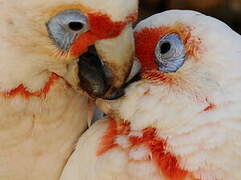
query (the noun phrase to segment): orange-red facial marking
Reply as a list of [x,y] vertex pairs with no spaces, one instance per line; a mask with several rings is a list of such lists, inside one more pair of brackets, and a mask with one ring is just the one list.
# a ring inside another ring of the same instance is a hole
[[22,85],[20,85],[16,88],[8,92],[3,93],[4,96],[8,98],[11,98],[16,96],[19,95],[26,99],[29,99],[31,97],[42,97],[47,96],[45,95],[49,92],[51,88],[54,84],[59,78],[60,77],[53,73],[52,73],[49,79],[46,83],[42,90],[35,92],[30,92]]
[[180,77],[174,76],[169,74],[169,75],[158,71],[156,70],[147,70],[141,74],[141,77],[146,80],[148,80],[148,82],[154,85],[176,85],[178,81],[178,78]]
[[186,52],[186,56],[197,56],[200,50],[201,42],[199,38],[198,37],[194,37],[191,32],[191,28],[182,24],[176,24],[175,26],[169,27],[164,26],[157,28],[145,28],[135,33],[136,56],[140,61],[143,67],[142,70],[143,72],[147,70],[155,70],[157,69],[157,65],[155,62],[155,50],[156,46],[160,39],[166,35],[171,33],[175,33],[179,34],[185,46]]
[[[110,119],[109,122],[109,126],[106,132],[101,141],[100,146],[97,152],[97,156],[101,156],[101,155],[118,146],[119,145],[115,143],[115,139],[120,135],[123,136],[123,135],[128,137],[131,145],[127,151],[129,150],[133,147],[135,147],[139,145],[143,145],[148,148],[148,149],[151,153],[151,156],[149,158],[150,161],[154,161],[162,174],[168,179],[166,180],[185,180],[186,177],[192,177],[191,173],[181,169],[178,164],[177,158],[169,152],[166,151],[166,142],[165,140],[158,137],[157,137],[155,128],[147,128],[140,131],[144,134],[140,137],[133,136],[129,136],[130,132],[131,132],[130,125],[130,124],[125,122],[119,123],[112,119]],[[194,180],[194,178],[190,179]]]
[[76,39],[71,48],[71,55],[77,57],[75,56],[79,56],[85,52],[86,52],[89,46],[94,44],[97,40],[113,38],[119,36],[129,22],[134,21],[137,19],[137,13],[131,15],[127,17],[125,21],[113,22],[108,15],[99,13],[90,13],[87,15],[89,20],[90,26],[90,31],[87,32],[81,35]]

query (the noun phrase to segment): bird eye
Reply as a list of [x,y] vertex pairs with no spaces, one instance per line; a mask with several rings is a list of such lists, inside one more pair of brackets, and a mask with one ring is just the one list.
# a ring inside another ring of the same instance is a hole
[[51,18],[47,24],[47,27],[50,37],[58,47],[62,50],[68,50],[73,42],[79,35],[88,31],[89,29],[89,25],[87,17],[81,12],[78,10],[66,10],[62,12]]
[[69,28],[73,31],[81,31],[83,29],[84,25],[82,22],[70,22],[68,25]]
[[165,73],[170,73],[175,72],[184,64],[185,60],[185,47],[179,35],[177,34],[173,33],[165,36],[160,39],[156,47],[155,52],[156,63],[159,65],[158,70]]
[[161,52],[161,54],[164,54],[168,52],[171,48],[171,44],[168,42],[163,42],[165,43],[161,44],[160,48]]

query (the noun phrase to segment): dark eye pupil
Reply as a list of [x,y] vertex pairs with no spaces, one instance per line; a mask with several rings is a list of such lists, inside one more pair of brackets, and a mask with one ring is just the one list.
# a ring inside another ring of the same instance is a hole
[[71,30],[76,31],[80,31],[84,26],[81,22],[70,22],[68,25]]
[[161,54],[164,54],[168,52],[171,48],[171,44],[168,42],[164,42],[161,46],[160,48],[161,52]]

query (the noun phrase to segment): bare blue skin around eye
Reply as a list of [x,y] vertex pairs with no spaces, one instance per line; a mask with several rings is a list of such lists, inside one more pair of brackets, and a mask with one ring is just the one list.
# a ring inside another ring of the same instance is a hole
[[[185,61],[185,47],[183,43],[178,34],[172,33],[173,34],[169,34],[160,39],[160,40],[157,45],[155,50],[156,62],[159,65],[158,70],[164,73],[172,73],[177,72],[180,67],[182,67]],[[170,45],[170,49],[169,51],[165,53],[161,53],[161,47],[163,43],[169,43]]]
[[[78,10],[67,10],[60,13],[51,19],[50,20],[47,24],[47,27],[49,34],[50,37],[56,45],[56,46],[62,50],[63,50],[67,51],[70,47],[74,40],[76,38],[82,33],[86,32],[88,29],[88,21],[86,17]],[[83,24],[83,28],[79,31],[74,31],[69,28],[69,23],[71,22],[78,22]]]

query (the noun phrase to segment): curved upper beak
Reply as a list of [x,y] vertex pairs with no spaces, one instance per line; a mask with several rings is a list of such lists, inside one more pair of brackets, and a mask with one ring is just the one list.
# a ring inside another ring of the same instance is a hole
[[121,88],[128,78],[128,77],[133,75],[133,71],[131,69],[136,67],[133,67],[134,55],[134,44],[133,29],[130,23],[122,32],[118,37],[110,39],[100,40],[96,42],[94,46],[89,47],[89,51],[84,54],[80,57],[78,61],[71,64],[65,78],[74,88],[79,90],[83,90],[88,93],[91,97],[107,99],[111,97],[112,98],[119,96],[118,89]]

